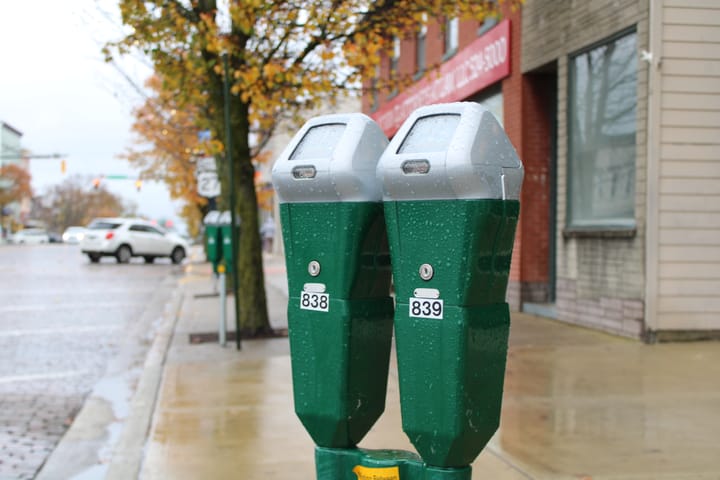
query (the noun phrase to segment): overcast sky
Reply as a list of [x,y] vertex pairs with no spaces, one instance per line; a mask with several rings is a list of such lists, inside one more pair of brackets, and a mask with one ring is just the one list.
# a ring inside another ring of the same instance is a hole
[[[120,36],[120,26],[113,19],[117,9],[113,0],[24,0],[18,1],[0,0],[0,119],[23,133],[22,146],[34,154],[48,154],[59,153],[67,155],[67,175],[78,174],[93,176],[116,174],[136,175],[127,162],[116,157],[131,144],[131,112],[142,100],[114,68],[103,61],[100,51],[103,42]],[[139,213],[152,218],[169,218],[177,222],[180,204],[170,200],[163,184],[144,182],[139,194],[132,180],[114,180],[105,182],[111,191],[137,204]],[[60,169],[60,160],[31,160],[34,193],[40,193],[63,180]],[[152,72],[141,61],[125,59],[122,68],[140,84]]]

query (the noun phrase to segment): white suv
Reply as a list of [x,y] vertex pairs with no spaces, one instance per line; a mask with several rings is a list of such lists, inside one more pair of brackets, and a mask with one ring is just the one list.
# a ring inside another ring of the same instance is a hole
[[80,243],[82,253],[86,254],[92,263],[97,263],[102,256],[114,256],[118,263],[127,263],[132,256],[143,257],[147,263],[151,263],[158,257],[169,257],[174,264],[180,264],[185,257],[188,247],[187,242],[180,236],[172,232],[167,232],[145,220],[132,218],[97,218],[90,223]]

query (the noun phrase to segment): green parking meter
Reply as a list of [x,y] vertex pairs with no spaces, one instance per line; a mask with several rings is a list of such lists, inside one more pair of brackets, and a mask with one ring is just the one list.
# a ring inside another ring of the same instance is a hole
[[[391,272],[380,187],[376,179],[376,164],[388,142],[378,125],[368,117],[360,113],[319,116],[310,120],[301,128],[275,163],[272,176],[279,203],[285,250],[289,292],[288,317],[295,412],[321,452],[354,448],[384,411],[392,331],[393,303],[390,293]],[[318,474],[318,478],[338,479],[330,474]],[[318,460],[318,472],[324,462]]]
[[519,196],[523,175],[522,164],[502,128],[491,113],[477,103],[453,103],[419,108],[406,120],[387,148],[376,169],[382,185],[396,296],[395,326],[403,429],[426,464],[437,468],[466,470],[497,429],[499,423],[509,328],[509,312],[505,297],[515,231],[519,210]]
[[[223,211],[218,217],[218,223],[220,247],[219,247],[222,260],[225,266],[226,274],[228,277],[228,284],[232,290],[236,273],[231,267],[234,265],[233,260],[231,211]],[[236,228],[238,231],[238,242],[240,237],[240,232],[239,219]]]
[[205,228],[204,237],[205,254],[208,261],[212,263],[214,274],[218,273],[217,268],[222,258],[221,241],[219,234],[219,222],[220,212],[216,211],[210,211],[204,216],[203,223]]

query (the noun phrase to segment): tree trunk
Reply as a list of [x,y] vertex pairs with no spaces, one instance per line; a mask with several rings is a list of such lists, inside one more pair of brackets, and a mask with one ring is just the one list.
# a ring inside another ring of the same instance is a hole
[[236,193],[236,203],[235,210],[240,220],[240,232],[238,250],[236,294],[240,304],[240,326],[247,334],[266,333],[271,330],[268,318],[262,256],[262,244],[260,238],[257,200],[254,182],[254,168],[251,162],[249,139],[248,105],[242,103],[238,97],[233,96],[231,102],[231,121],[233,140],[233,149],[234,181]]
[[[249,137],[249,104],[242,101],[239,96],[230,94],[228,99],[231,134],[231,152],[233,167],[233,181],[235,192],[235,203],[234,208],[240,231],[238,242],[235,277],[237,280],[234,285],[236,298],[239,303],[239,314],[235,324],[242,335],[253,335],[271,331],[268,315],[259,229],[257,201],[254,180],[254,169],[250,152]],[[227,149],[224,108],[225,102],[223,83],[223,76],[210,66],[208,70],[210,100],[212,105],[210,109],[215,137],[223,139]],[[209,65],[217,63],[221,57],[204,50],[203,54]],[[222,181],[223,197],[229,205],[230,181]],[[231,55],[228,60],[234,69],[241,60]],[[242,47],[248,39],[238,33],[238,45]],[[230,169],[224,163],[221,171],[228,173]]]

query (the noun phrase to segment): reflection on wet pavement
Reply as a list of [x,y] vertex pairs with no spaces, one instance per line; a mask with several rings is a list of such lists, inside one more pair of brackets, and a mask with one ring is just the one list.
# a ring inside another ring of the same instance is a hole
[[[713,342],[648,345],[526,316],[518,317],[514,322],[507,368],[501,428],[492,446],[502,455],[512,459],[534,478],[720,478],[720,344]],[[544,331],[531,333],[540,326]]]
[[[713,342],[648,345],[516,313],[513,319],[501,428],[473,465],[473,479],[719,479],[720,473],[720,344]],[[314,478],[313,443],[293,413],[290,363],[285,340],[246,342],[242,353],[229,350],[209,354],[215,346],[194,355],[170,355],[141,478],[152,479],[242,478],[247,480],[262,479]],[[361,447],[412,449],[401,430],[396,367],[393,360],[385,414],[362,443]]]
[[284,478],[285,472],[296,472],[296,478],[314,478],[314,448],[312,442],[294,415],[290,385],[291,379],[289,357],[276,357],[244,361],[239,353],[236,359],[217,364],[209,371],[206,364],[180,364],[167,368],[160,401],[160,414],[156,416],[156,426],[148,448],[142,478],[198,479],[203,478]]

